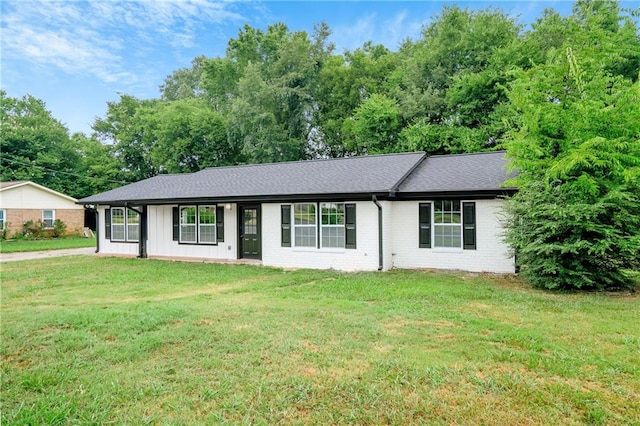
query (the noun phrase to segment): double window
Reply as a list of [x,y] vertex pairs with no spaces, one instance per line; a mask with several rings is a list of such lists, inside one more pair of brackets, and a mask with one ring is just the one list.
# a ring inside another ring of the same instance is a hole
[[186,205],[173,208],[173,240],[177,241],[184,244],[215,244],[224,240],[224,207],[213,205]]
[[291,233],[293,230],[293,247],[333,248],[346,248],[351,249],[356,247],[355,204],[336,203],[331,202],[327,203],[301,203],[281,206],[282,229],[281,236],[282,247],[291,247]]
[[475,202],[462,202],[458,200],[436,200],[432,203],[419,203],[419,248],[435,248],[476,249]]
[[132,242],[138,242],[140,234],[140,218],[138,213],[131,209],[123,207],[114,207],[106,210],[106,220],[105,225],[106,237],[111,239],[111,241]]
[[53,228],[55,219],[55,210],[42,210],[42,221],[44,224],[45,229],[49,229]]

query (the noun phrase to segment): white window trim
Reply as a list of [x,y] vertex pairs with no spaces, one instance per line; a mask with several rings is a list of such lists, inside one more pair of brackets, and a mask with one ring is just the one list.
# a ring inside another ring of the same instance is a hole
[[6,229],[5,228],[7,223],[6,218],[6,209],[0,209],[0,213],[2,217],[1,225],[0,226],[0,230]]
[[[463,214],[463,200],[444,199],[439,201],[458,201],[459,205],[460,221],[459,223],[436,223],[435,218],[436,212],[435,207],[437,202],[433,200],[431,211],[431,221],[432,233],[431,237],[432,241],[432,249],[436,252],[462,252],[464,244],[463,237],[463,225],[464,221]],[[455,247],[445,246],[438,246],[436,243],[436,228],[441,226],[457,226],[459,229],[460,241],[460,245]]]
[[[205,204],[201,205],[178,205],[179,223],[179,229],[178,242],[179,244],[202,245],[217,245],[217,220],[218,222],[217,213],[217,204]],[[200,223],[200,209],[209,207],[213,209],[214,221],[213,223],[209,224]],[[182,221],[182,208],[195,208],[195,224],[184,224]],[[202,242],[201,233],[202,227],[209,227],[213,228],[213,241]],[[183,226],[193,227],[194,231],[195,240],[183,240]]]
[[[336,249],[341,250],[345,248],[346,240],[346,212],[345,203],[341,202],[326,202],[320,204],[319,213],[320,220],[318,221],[320,225],[320,247],[326,250],[334,250]],[[323,206],[333,205],[342,206],[343,224],[322,224],[322,212]],[[326,247],[323,245],[324,235],[325,229],[329,229],[332,228],[343,228],[342,246],[332,246]]]
[[[319,249],[324,252],[344,253],[346,249],[347,232],[346,213],[346,207],[347,203],[343,202],[301,202],[299,203],[292,203],[291,213],[291,217],[290,221],[292,230],[291,246],[294,251],[310,251],[317,252]],[[329,205],[337,205],[342,206],[343,224],[322,224],[322,208]],[[296,207],[303,205],[313,205],[315,208],[314,224],[296,224],[295,215]],[[343,228],[342,246],[334,247],[335,246],[327,247],[323,245],[324,231],[331,228]],[[312,228],[316,240],[314,245],[298,245],[296,235],[298,230],[304,228]]]
[[[197,215],[196,219],[197,229],[197,243],[204,245],[213,245],[217,244],[217,207],[216,205],[197,205]],[[203,208],[211,208],[213,211],[213,215],[214,219],[213,223],[200,223],[200,210]],[[207,228],[213,228],[213,241],[207,241],[203,242],[201,237],[203,227]]]
[[[42,212],[42,222],[45,223],[45,229],[51,229],[54,227],[55,217],[55,209],[43,209]],[[51,226],[46,226],[45,213],[46,212],[51,212]]]
[[[292,217],[291,220],[293,230],[292,247],[297,248],[309,249],[313,248],[317,249],[318,243],[317,239],[318,213],[318,208],[317,203],[309,202],[303,203],[294,203],[291,212]],[[295,224],[295,216],[296,206],[302,205],[313,205],[315,209],[315,213],[314,217],[315,219],[314,224]],[[305,245],[297,245],[296,233],[298,228],[313,228],[316,241],[313,246]]]
[[[139,239],[129,239],[129,233],[128,212],[133,211],[138,217],[138,222],[135,224],[138,228],[138,236],[140,231],[140,221],[139,214],[133,210],[125,207],[111,207],[110,211],[111,219],[111,236],[110,240],[116,242],[125,242],[138,243]],[[113,217],[116,210],[123,212],[123,217],[124,221],[122,224],[118,224],[114,223]],[[123,232],[124,238],[122,239],[114,238],[114,227],[124,227]]]

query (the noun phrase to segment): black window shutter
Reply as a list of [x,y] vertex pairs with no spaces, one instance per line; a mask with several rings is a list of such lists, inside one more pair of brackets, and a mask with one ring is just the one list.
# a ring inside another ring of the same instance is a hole
[[224,242],[224,212],[225,214],[224,206],[217,206],[216,209],[216,232],[217,242]]
[[476,248],[476,219],[475,202],[464,202],[463,205],[463,248],[475,250]]
[[111,238],[111,209],[106,209],[105,212],[105,236],[106,240]]
[[419,248],[431,248],[431,203],[419,203]]
[[281,247],[291,247],[291,205],[281,205]]
[[179,215],[179,208],[177,207],[173,207],[172,209],[172,213],[173,235],[173,240],[178,242],[179,238],[179,231],[180,227],[179,220],[180,220]]
[[345,204],[345,249],[356,249],[356,204]]

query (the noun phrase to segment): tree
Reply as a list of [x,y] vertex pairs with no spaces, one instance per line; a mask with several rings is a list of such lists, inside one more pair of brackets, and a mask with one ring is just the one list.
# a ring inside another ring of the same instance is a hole
[[176,101],[156,104],[148,117],[156,123],[151,127],[154,129],[155,143],[151,151],[151,155],[154,165],[157,169],[171,173],[195,172],[207,167],[234,164],[237,160],[238,154],[228,143],[226,122],[221,114],[211,109],[204,100],[197,99],[184,99]]
[[562,49],[548,51],[547,62],[518,72],[510,87],[509,98],[520,119],[511,131],[507,146],[513,167],[520,173],[515,181],[520,191],[508,202],[506,239],[514,249],[524,277],[536,286],[552,289],[583,289],[624,288],[632,285],[624,271],[640,267],[640,128],[640,85],[637,81],[638,68],[632,80],[625,68],[616,65],[638,52],[638,39],[631,35],[628,18],[623,15],[611,20],[599,15],[618,9],[606,7],[584,11],[579,6],[591,7],[591,3],[579,4],[566,29],[572,35],[563,41]]
[[201,97],[204,93],[202,77],[203,73],[203,67],[207,57],[201,55],[193,59],[191,68],[183,68],[173,72],[170,76],[166,77],[163,84],[160,86],[161,98],[168,101],[190,98],[194,98]]
[[120,95],[120,102],[107,102],[108,108],[106,118],[97,118],[92,127],[99,139],[104,143],[112,145],[113,153],[119,161],[121,166],[122,179],[129,182],[134,182],[157,175],[159,170],[154,164],[150,154],[155,144],[154,121],[149,119],[151,108],[159,101],[153,100],[141,100],[129,95]]
[[2,154],[2,167],[0,175],[3,181],[14,180],[30,180],[50,188],[73,196],[78,194],[78,176],[80,172],[77,168],[79,158],[70,141],[67,128],[53,117],[43,101],[28,95],[18,98],[8,97],[5,91],[0,91],[0,150]]
[[401,128],[399,111],[395,101],[383,95],[373,94],[357,108],[353,119],[345,122],[345,135],[348,135],[347,150],[361,154],[374,154],[396,152],[398,148],[398,138]]

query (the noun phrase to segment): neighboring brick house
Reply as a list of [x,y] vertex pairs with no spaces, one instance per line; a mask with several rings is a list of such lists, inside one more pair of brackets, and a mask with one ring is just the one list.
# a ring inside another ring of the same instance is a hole
[[58,218],[67,225],[67,233],[79,232],[84,226],[84,207],[76,204],[76,199],[30,181],[10,181],[8,182],[0,182],[0,229],[7,229],[7,235],[10,237],[22,230],[23,223],[29,220],[35,221],[40,220],[45,223],[45,228],[53,228],[53,222]]
[[79,204],[92,204],[99,213],[97,249],[102,253],[148,257],[190,258],[231,260],[252,259],[268,266],[317,268],[347,270],[387,270],[393,268],[435,268],[509,273],[515,271],[515,260],[502,239],[503,230],[500,217],[504,197],[514,193],[517,188],[505,187],[508,176],[504,151],[462,155],[428,156],[424,153],[409,153],[281,163],[209,168],[195,173],[158,176],[79,200]]

